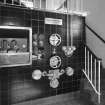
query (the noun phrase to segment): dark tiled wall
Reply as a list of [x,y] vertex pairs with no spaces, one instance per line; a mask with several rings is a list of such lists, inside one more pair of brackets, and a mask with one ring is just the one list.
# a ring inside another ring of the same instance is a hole
[[[62,52],[62,46],[66,45],[66,40],[67,28],[66,20],[67,16],[63,14],[49,12],[45,12],[37,10],[32,10],[20,8],[8,7],[0,6],[0,25],[12,25],[28,27],[32,27],[33,34],[36,33],[39,35],[40,34],[44,34],[45,36],[45,56],[43,60],[41,61],[34,61],[32,65],[23,67],[3,68],[0,71],[0,81],[1,87],[0,91],[1,99],[3,104],[2,105],[6,104],[7,105],[11,105],[12,103],[16,103],[29,100],[31,99],[35,99],[65,93],[79,90],[80,86],[80,82],[82,71],[81,73],[81,69],[83,65],[83,61],[84,55],[83,56],[84,50],[82,49],[81,42],[84,41],[85,41],[84,26],[83,27],[84,22],[84,18],[83,17],[74,15],[73,17],[73,21],[78,21],[82,24],[80,24],[79,33],[73,37],[74,45],[75,45],[77,49],[73,55],[72,57],[68,58],[64,55],[64,52]],[[62,59],[62,64],[60,68],[66,68],[67,66],[71,66],[75,71],[74,75],[70,77],[66,76],[66,74],[63,75],[59,80],[60,84],[58,88],[54,89],[49,86],[49,80],[45,77],[41,78],[41,80],[36,81],[32,79],[32,74],[33,70],[37,69],[49,71],[47,70],[51,69],[48,65],[48,58],[51,57],[52,47],[51,47],[48,42],[49,36],[50,35],[54,33],[57,33],[61,35],[62,39],[62,43],[61,44],[57,49],[57,53]],[[44,18],[47,17],[63,19],[63,24],[62,26],[52,25],[45,25],[44,22]]]

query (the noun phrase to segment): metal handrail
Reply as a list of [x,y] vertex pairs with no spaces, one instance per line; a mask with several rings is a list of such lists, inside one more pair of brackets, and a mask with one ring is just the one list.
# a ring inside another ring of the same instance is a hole
[[101,89],[100,88],[100,80],[101,76],[100,78],[101,63],[102,59],[98,58],[90,49],[86,44],[82,44],[84,45],[85,53],[85,66],[83,70],[83,72],[90,83],[98,97],[98,103],[100,103],[101,90],[100,92]]
[[89,25],[85,24],[86,28],[87,28],[98,38],[105,44],[105,40],[101,37],[100,36],[99,34],[92,29]]
[[98,60],[102,60],[102,59],[96,56],[94,52],[92,52],[90,48],[84,43],[82,43],[84,47],[85,47],[89,50],[90,54],[91,52],[93,56]]

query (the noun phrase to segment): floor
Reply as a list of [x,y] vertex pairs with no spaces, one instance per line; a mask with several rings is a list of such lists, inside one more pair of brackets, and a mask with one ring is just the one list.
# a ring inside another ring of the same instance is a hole
[[[89,87],[87,80],[85,79],[86,80],[82,80],[84,81],[83,84],[84,85],[84,82],[87,83],[86,85],[85,83],[85,87],[82,87],[82,83],[81,85],[81,90],[76,92],[63,94],[61,95],[52,96],[47,98],[44,98],[36,100],[25,101],[25,102],[14,104],[12,105],[105,105],[105,88],[103,87],[101,97],[101,104],[96,104],[97,99],[95,97],[93,89],[92,89],[90,85]],[[105,86],[105,82],[104,80],[100,82],[102,82],[102,85],[101,86]]]
[[78,92],[73,93],[69,93],[61,95],[54,96],[47,98],[35,100],[33,100],[21,103],[13,104],[16,105],[95,105],[91,100],[90,95],[87,94],[87,96],[85,92],[81,94],[79,90]]

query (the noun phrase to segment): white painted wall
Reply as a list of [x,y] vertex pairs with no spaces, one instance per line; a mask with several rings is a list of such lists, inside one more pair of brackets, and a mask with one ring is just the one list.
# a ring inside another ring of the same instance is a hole
[[60,7],[60,5],[66,0],[46,0],[46,8],[49,10],[55,10]]
[[[85,10],[89,12],[91,13],[86,17],[86,21],[89,26],[97,32],[100,36],[101,37],[105,40],[105,0],[84,0],[84,5],[83,3],[84,9]],[[90,48],[98,57],[102,58],[103,67],[105,67],[105,44],[104,44],[91,33],[90,32],[89,30],[86,30],[87,34],[87,43]]]

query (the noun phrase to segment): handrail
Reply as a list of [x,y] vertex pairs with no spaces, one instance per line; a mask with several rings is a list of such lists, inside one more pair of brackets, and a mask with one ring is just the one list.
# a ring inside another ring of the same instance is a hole
[[96,56],[95,55],[89,48],[86,44],[82,44],[84,45],[85,54],[85,58],[84,56],[85,60],[85,66],[83,70],[83,72],[91,85],[97,95],[99,105],[101,101],[100,97],[101,99],[101,95],[100,80],[101,77],[100,73],[101,69],[101,65],[102,59],[101,59]]
[[84,25],[96,36],[105,44],[105,40],[101,37],[99,37],[101,36],[97,34],[91,27],[86,24]]
[[84,42],[83,44],[90,52],[96,59],[97,57],[97,60],[102,60],[102,59],[96,56],[91,50]]

